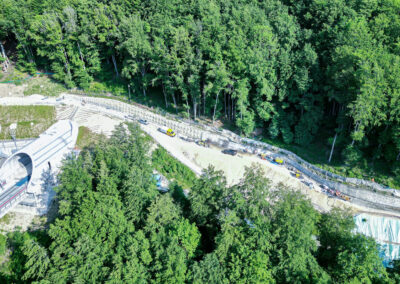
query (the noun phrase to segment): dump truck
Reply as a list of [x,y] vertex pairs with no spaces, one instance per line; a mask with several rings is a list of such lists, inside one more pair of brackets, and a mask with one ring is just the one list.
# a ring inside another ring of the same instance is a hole
[[171,137],[175,137],[176,135],[176,134],[172,129],[168,128],[161,127],[157,129],[159,130],[157,131],[161,131],[160,132],[165,134]]
[[283,165],[284,162],[282,158],[278,157],[274,159],[274,162],[280,165]]

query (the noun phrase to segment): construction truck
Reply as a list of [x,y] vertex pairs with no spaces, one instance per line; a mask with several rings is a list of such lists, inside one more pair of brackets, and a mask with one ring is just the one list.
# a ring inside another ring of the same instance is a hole
[[341,196],[343,200],[348,201],[350,201],[350,197],[346,195],[342,194],[342,196]]
[[296,170],[295,173],[295,177],[299,179],[301,179],[302,176],[300,171],[298,170]]
[[196,143],[200,146],[207,147],[209,147],[208,141],[203,139],[202,140],[198,140]]
[[165,134],[171,137],[175,137],[176,135],[176,134],[172,129],[168,128],[161,127],[157,129],[159,130],[157,131],[161,131],[160,132]]
[[278,157],[274,159],[274,161],[276,164],[283,165],[284,162],[282,158]]

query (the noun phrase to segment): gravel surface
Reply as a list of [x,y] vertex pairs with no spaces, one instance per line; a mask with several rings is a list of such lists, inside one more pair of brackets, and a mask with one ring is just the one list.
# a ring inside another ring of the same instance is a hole
[[[184,141],[178,137],[173,138],[157,131],[158,126],[150,123],[149,125],[144,125],[140,124],[141,128],[152,137],[155,141],[161,145],[172,155],[193,170],[197,175],[201,174],[202,169],[212,164],[217,170],[223,170],[227,178],[229,184],[237,183],[242,177],[246,166],[251,166],[253,163],[260,164],[264,170],[266,176],[272,181],[273,185],[280,183],[293,188],[302,192],[309,198],[316,209],[320,211],[327,211],[334,207],[346,208],[353,213],[362,212],[366,212],[378,214],[389,214],[400,218],[400,214],[373,209],[361,206],[335,198],[329,197],[324,193],[322,193],[318,185],[314,183],[314,189],[311,189],[290,174],[289,170],[284,167],[262,160],[254,155],[240,154],[236,156],[232,156],[221,153],[221,149],[213,147],[207,148],[197,145],[197,144]],[[74,120],[79,124],[87,127],[97,133],[103,133],[110,137],[113,128],[122,121],[126,120],[125,114],[112,110],[88,104],[84,106],[73,96],[65,95],[63,100],[55,98],[45,98],[39,95],[27,97],[12,97],[0,98],[0,104],[22,105],[48,104],[57,106],[57,110],[66,114],[66,106],[79,109],[75,112],[71,110]]]

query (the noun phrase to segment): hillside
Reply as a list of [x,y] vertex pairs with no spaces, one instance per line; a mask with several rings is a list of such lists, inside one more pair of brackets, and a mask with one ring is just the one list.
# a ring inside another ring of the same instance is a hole
[[200,116],[221,121],[248,136],[255,130],[261,130],[263,137],[302,153],[311,161],[344,175],[373,179],[394,187],[400,185],[400,73],[400,57],[398,43],[400,24],[400,3],[390,0],[319,1],[315,0],[222,1],[216,0],[174,1],[101,1],[97,0],[71,1],[2,0],[0,4],[0,41],[8,54],[20,70],[33,73],[38,69],[48,73],[68,88],[78,87],[90,92],[108,91],[117,94],[124,94],[137,100],[151,101],[170,111],[195,119]]

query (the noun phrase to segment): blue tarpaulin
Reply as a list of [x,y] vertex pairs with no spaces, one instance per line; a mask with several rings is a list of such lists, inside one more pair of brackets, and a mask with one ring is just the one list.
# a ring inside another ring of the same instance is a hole
[[379,245],[380,243],[381,247],[380,256],[382,257],[385,267],[391,267],[390,262],[396,259],[400,259],[400,219],[382,216],[372,215],[363,213],[355,216],[354,218],[356,226],[355,232],[374,238]]

